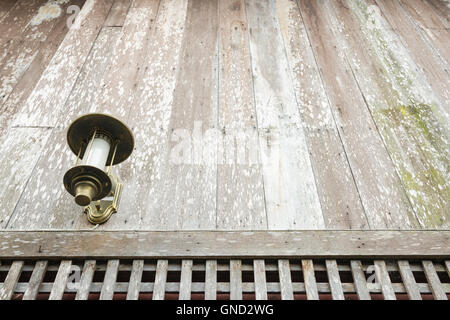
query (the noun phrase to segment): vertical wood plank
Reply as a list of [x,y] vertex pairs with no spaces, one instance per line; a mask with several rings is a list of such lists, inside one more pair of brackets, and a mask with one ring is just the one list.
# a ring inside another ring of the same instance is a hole
[[24,263],[23,261],[14,261],[11,265],[5,280],[2,285],[0,289],[0,300],[9,300],[11,299],[14,292],[14,290],[18,282]]
[[448,22],[435,13],[428,3],[428,1],[416,0],[400,0],[402,6],[408,13],[414,21],[421,29],[423,35],[428,41],[439,53],[443,60],[447,62],[450,61],[450,44],[448,40]]
[[300,116],[292,82],[288,72],[289,68],[285,53],[283,41],[272,1],[263,1],[251,0],[246,2],[246,8],[249,31],[255,101],[259,135],[259,142],[264,182],[265,195],[269,229],[324,229],[324,221],[317,192],[315,180],[312,169],[302,121]]
[[282,300],[294,300],[293,291],[293,290],[289,260],[281,259],[278,260],[279,278],[280,282],[281,296]]
[[242,300],[242,264],[241,260],[230,260],[230,300]]
[[79,284],[79,287],[76,294],[75,299],[76,300],[87,300],[89,296],[91,284],[93,279],[96,267],[96,260],[86,260],[83,268]]
[[2,184],[9,187],[0,189],[0,223],[0,230],[7,227],[14,214],[14,210],[21,196],[24,191],[35,166],[39,159],[41,152],[48,140],[51,130],[47,128],[11,128],[4,136],[0,137],[0,180]]
[[8,13],[14,6],[17,2],[19,0],[5,0],[0,2],[0,22],[2,22],[3,17],[8,14]]
[[60,116],[59,121],[66,127],[79,116],[91,112],[95,110],[95,103],[98,95],[100,94],[104,80],[111,68],[111,64],[117,63],[115,50],[120,46],[124,36],[124,32],[123,28],[111,27],[103,27],[93,45],[90,53],[66,102],[64,108],[65,112]]
[[281,32],[283,37],[296,97],[304,124],[305,132],[311,156],[311,161],[317,183],[317,187],[325,222],[326,229],[368,229],[368,224],[342,143],[321,77],[302,18],[295,1],[285,0],[275,0]]
[[[444,107],[432,90],[425,76],[413,60],[409,51],[403,46],[396,32],[391,31],[375,3],[369,0],[364,2],[360,1],[336,1],[330,2],[333,15],[330,19],[335,30],[343,30],[335,34],[343,45],[345,54],[375,124],[393,163],[421,226],[428,228],[445,228],[450,218],[447,208],[450,195],[450,185],[447,181],[446,176],[450,146],[445,136],[446,124]],[[446,81],[450,80],[446,75]]]
[[[65,102],[71,91],[79,73],[87,58],[94,42],[111,6],[112,1],[103,1],[87,0],[78,15],[74,25],[70,29],[36,86],[21,109],[14,117],[13,125],[18,126],[54,126],[59,116],[60,112],[64,112],[63,107]],[[77,42],[76,46],[72,45]]]
[[390,157],[385,147],[382,139],[368,109],[345,55],[341,50],[345,45],[335,33],[340,32],[333,26],[330,14],[330,2],[298,0],[303,19],[311,42],[318,66],[321,72],[327,93],[353,174],[371,229],[396,228],[406,229],[420,226]]
[[371,300],[371,297],[369,291],[367,287],[367,283],[362,266],[362,265],[360,261],[352,260],[351,263],[351,270],[357,294],[358,294],[359,300]]
[[[127,229],[168,230],[176,223],[166,213],[166,203],[164,197],[166,193],[174,192],[170,180],[166,175],[168,165],[170,130],[170,121],[173,103],[173,91],[176,85],[181,55],[185,30],[187,7],[187,0],[162,0],[159,7],[151,40],[147,49],[148,55],[146,61],[143,61],[138,77],[139,81],[135,92],[131,110],[126,122],[132,128],[135,139],[135,150],[132,157],[121,167],[121,177],[125,186],[121,201],[121,210],[124,216],[119,216],[106,228]],[[140,193],[133,190],[141,190],[143,185],[147,186]]]
[[50,293],[49,300],[61,300],[64,294],[64,292],[66,288],[68,277],[70,273],[72,265],[72,261],[68,260],[62,260],[60,263],[57,274],[55,279]]
[[37,261],[34,268],[31,276],[29,281],[28,282],[28,286],[24,293],[22,300],[35,300],[36,297],[39,292],[39,289],[46,272],[48,263],[47,261]]
[[168,260],[158,260],[157,265],[155,277],[155,280],[153,294],[152,300],[164,300],[167,275],[168,267]]
[[[26,101],[42,75],[67,33],[68,29],[66,17],[60,17],[52,29],[47,34],[39,35],[46,38],[41,40],[42,42],[38,51],[32,61],[27,67],[26,71],[17,83],[5,102],[0,108],[0,135],[4,134],[14,116],[21,108]],[[74,0],[69,3],[75,5],[80,5],[85,2],[82,0]]]
[[319,297],[317,285],[315,276],[314,269],[313,261],[308,259],[304,260],[302,260],[302,269],[305,287],[307,298],[309,300],[319,300]]
[[152,37],[155,20],[158,10],[160,0],[135,0],[131,5],[127,13],[122,30],[121,36],[114,48],[111,61],[106,70],[94,102],[91,106],[91,112],[107,113],[122,119],[129,114],[139,80],[138,75],[140,68],[146,61],[148,54],[148,47]]
[[205,279],[205,300],[216,300],[217,292],[217,260],[207,260],[206,262]]
[[426,40],[421,35],[419,28],[402,7],[398,1],[382,1],[376,0],[376,4],[378,5],[380,12],[386,20],[400,37],[405,46],[414,58],[415,61],[426,76],[431,86],[440,99],[442,106],[448,110],[445,106],[449,104],[450,100],[449,84],[448,67],[448,63],[443,62],[434,48],[428,44]]
[[331,292],[333,300],[345,300],[345,297],[343,291],[342,284],[340,278],[338,267],[336,260],[326,260],[326,266],[328,278],[331,290]]
[[138,300],[139,298],[140,288],[143,271],[144,265],[144,260],[134,260],[133,262],[131,274],[126,299],[129,300]]
[[0,49],[3,44],[9,40],[16,38],[20,38],[22,33],[29,23],[31,19],[35,16],[38,11],[39,7],[47,1],[45,0],[19,0],[8,10],[9,11],[0,18]]
[[256,300],[266,300],[268,299],[267,292],[266,273],[265,268],[265,261],[261,259],[256,259],[253,261],[254,273],[255,295]]
[[113,26],[115,27],[119,26],[123,26],[126,17],[132,1],[130,0],[114,0],[114,2],[108,15],[104,24],[104,27],[109,27]]
[[448,5],[448,0],[428,0],[429,4],[434,8],[436,13],[442,17],[447,23],[447,26],[449,22],[450,24],[450,8]]
[[112,260],[108,260],[104,279],[100,295],[100,300],[113,300],[114,294],[114,289],[116,282],[117,275],[119,267],[120,261],[116,259]]
[[[8,99],[11,93],[19,81],[24,77],[32,63],[46,43],[53,32],[59,32],[55,28],[61,21],[66,22],[67,18],[65,14],[68,3],[53,3],[53,6],[47,3],[40,6],[35,6],[35,15],[28,23],[22,32],[20,38],[12,39],[11,44],[6,55],[0,62],[0,106]],[[46,17],[39,11],[53,9],[55,13]],[[73,4],[81,4],[81,2],[75,2]]]
[[267,229],[267,219],[265,210],[263,178],[261,173],[258,149],[257,118],[254,107],[253,84],[251,70],[248,33],[244,0],[219,1],[219,79],[218,128],[221,133],[219,144],[217,183],[217,228],[231,230],[254,230]]
[[402,278],[403,283],[408,294],[409,299],[412,300],[422,300],[422,299],[419,288],[415,280],[408,261],[404,260],[399,260],[398,263],[399,270]]
[[433,296],[435,300],[448,300],[446,293],[439,278],[435,269],[432,261],[424,260],[422,264],[426,278],[432,292]]
[[190,300],[191,296],[192,276],[192,274],[193,260],[182,260],[181,273],[180,283],[179,300]]
[[387,270],[385,261],[383,260],[376,260],[375,262],[374,260],[375,271],[376,277],[381,287],[382,292],[385,300],[396,300],[396,296]]
[[169,125],[170,138],[167,159],[167,164],[163,176],[166,180],[156,196],[160,198],[160,213],[164,229],[180,229],[187,230],[216,229],[217,169],[216,155],[217,141],[215,135],[217,131],[217,88],[218,0],[212,0],[188,1],[185,31],[177,80],[173,96],[172,110]]

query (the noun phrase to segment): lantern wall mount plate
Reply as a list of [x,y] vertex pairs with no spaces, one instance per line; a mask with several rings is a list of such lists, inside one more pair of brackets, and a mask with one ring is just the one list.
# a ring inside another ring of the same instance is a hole
[[112,214],[117,212],[123,186],[111,172],[111,167],[124,161],[130,156],[134,148],[134,139],[131,130],[119,120],[111,116],[103,114],[88,114],[77,119],[70,125],[67,135],[68,145],[77,158],[74,166],[64,174],[64,185],[67,191],[74,197],[77,204],[84,207],[84,211],[87,215],[88,221],[94,224],[101,224],[109,220]]

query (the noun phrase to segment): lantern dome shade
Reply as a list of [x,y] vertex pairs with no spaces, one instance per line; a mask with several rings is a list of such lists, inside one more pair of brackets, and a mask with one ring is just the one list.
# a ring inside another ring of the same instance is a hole
[[70,126],[67,133],[67,138],[68,144],[73,153],[77,156],[80,152],[80,158],[83,158],[85,152],[88,144],[94,133],[95,132],[108,136],[111,140],[112,144],[107,160],[107,165],[109,165],[114,152],[114,145],[118,142],[116,153],[114,157],[113,165],[119,164],[127,159],[134,149],[134,138],[130,129],[121,121],[109,115],[93,113],[85,115],[74,121]]

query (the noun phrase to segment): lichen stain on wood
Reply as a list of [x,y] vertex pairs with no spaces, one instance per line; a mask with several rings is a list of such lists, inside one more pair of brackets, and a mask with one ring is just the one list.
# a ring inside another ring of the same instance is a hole
[[361,27],[363,38],[368,47],[372,61],[376,63],[379,71],[370,74],[378,74],[373,79],[379,89],[378,93],[374,90],[363,90],[375,121],[387,147],[418,218],[423,227],[434,227],[445,228],[450,225],[450,215],[448,211],[450,195],[449,174],[450,170],[449,137],[448,125],[449,121],[448,106],[435,95],[426,81],[426,77],[421,73],[409,53],[388,27],[377,7],[360,0],[347,0],[348,4]]
[[59,5],[67,3],[70,0],[49,0],[48,2],[40,7],[37,14],[36,14],[30,22],[31,25],[35,26],[40,24],[45,21],[47,21],[58,18],[63,12],[63,8]]

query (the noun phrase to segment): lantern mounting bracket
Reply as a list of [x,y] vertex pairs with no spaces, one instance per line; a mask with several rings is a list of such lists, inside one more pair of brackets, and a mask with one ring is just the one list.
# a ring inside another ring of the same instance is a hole
[[109,220],[111,216],[115,213],[117,213],[122,190],[123,186],[117,179],[113,174],[109,174],[109,176],[113,182],[113,187],[108,195],[104,198],[100,200],[94,201],[84,208],[84,212],[87,216],[88,221],[93,224],[101,224]]

